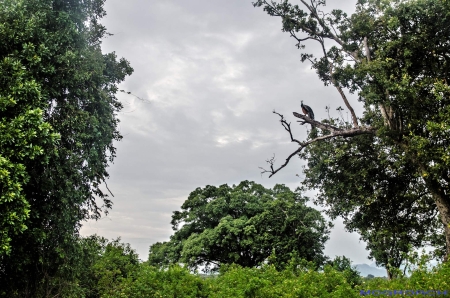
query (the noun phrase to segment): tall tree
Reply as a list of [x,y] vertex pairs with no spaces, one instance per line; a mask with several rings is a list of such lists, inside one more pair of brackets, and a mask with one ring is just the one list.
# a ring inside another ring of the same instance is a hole
[[[391,152],[399,152],[396,156],[401,163],[411,165],[416,178],[422,181],[437,207],[445,231],[447,254],[450,255],[450,153],[449,144],[450,111],[449,62],[450,2],[445,0],[394,0],[390,1],[368,0],[359,0],[354,14],[349,17],[341,10],[334,10],[330,13],[325,13],[320,9],[326,2],[322,0],[301,1],[301,7],[285,1],[281,2],[258,0],[253,5],[262,6],[270,15],[282,17],[283,31],[287,32],[298,41],[298,47],[304,50],[306,41],[316,42],[322,48],[318,58],[312,53],[302,53],[301,61],[309,61],[324,84],[334,86],[351,115],[351,122],[343,125],[317,121],[297,113],[293,113],[304,123],[311,123],[318,129],[308,140],[300,141],[293,137],[289,123],[282,117],[283,126],[290,132],[292,142],[298,143],[299,148],[289,156],[283,165],[274,168],[274,161],[270,159],[270,169],[266,171],[273,175],[287,165],[291,159],[311,144],[328,140],[334,141],[362,135],[371,135],[374,142],[381,142]],[[357,92],[365,110],[363,117],[358,118],[346,95],[345,90]]]
[[[57,273],[74,250],[81,221],[88,218],[98,218],[104,206],[106,211],[112,204],[107,195],[100,189],[100,185],[108,178],[107,167],[117,153],[112,141],[122,139],[117,129],[118,121],[116,114],[122,106],[115,96],[117,84],[133,71],[125,59],[118,60],[114,53],[102,54],[100,44],[106,30],[99,22],[104,15],[103,0],[6,0],[0,2],[0,105],[0,182],[1,198],[0,213],[2,220],[0,228],[0,283],[6,295],[33,296],[38,287],[47,287],[48,277]],[[98,199],[104,203],[98,206]]]
[[155,244],[150,248],[149,263],[153,265],[162,265],[181,262],[192,268],[203,266],[215,270],[222,264],[228,264],[235,263],[245,267],[252,267],[260,265],[274,252],[276,257],[275,265],[280,268],[284,267],[293,256],[300,257],[315,262],[318,266],[323,264],[326,259],[323,253],[324,243],[328,239],[329,225],[318,211],[305,205],[307,199],[301,195],[299,188],[294,192],[284,185],[277,185],[272,189],[267,189],[260,185],[253,182],[243,181],[239,185],[231,187],[225,184],[219,187],[209,186],[198,188],[190,194],[188,198],[181,207],[182,211],[175,211],[172,217],[172,225],[175,232],[169,242]]
[[[388,276],[392,277],[404,260],[404,256],[412,248],[420,248],[426,245],[437,245],[434,235],[439,234],[441,242],[445,243],[442,227],[437,221],[438,213],[436,206],[423,181],[414,171],[413,165],[402,163],[396,152],[389,152],[388,149],[368,135],[363,135],[354,138],[320,142],[312,144],[307,148],[302,155],[308,162],[308,167],[305,171],[306,177],[304,181],[308,187],[319,189],[317,202],[328,207],[327,212],[333,219],[339,216],[343,218],[347,230],[359,232],[362,240],[366,240],[370,258],[375,258],[377,265],[381,265],[387,268]],[[442,252],[442,245],[437,249],[437,253]]]

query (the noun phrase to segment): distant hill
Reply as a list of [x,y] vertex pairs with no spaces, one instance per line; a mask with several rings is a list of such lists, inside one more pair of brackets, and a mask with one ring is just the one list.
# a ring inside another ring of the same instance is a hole
[[[361,277],[367,277],[368,274],[371,274],[376,277],[385,277],[387,276],[386,269],[382,268],[376,266],[375,262],[373,262],[373,263],[369,265],[364,263],[365,264],[358,264],[354,265],[360,273]],[[427,266],[429,270],[436,266],[438,262],[434,260],[431,260],[427,265]],[[401,270],[405,269],[403,265],[398,268]],[[407,270],[406,275],[407,276],[411,275],[410,274]]]
[[362,277],[366,277],[370,274],[371,274],[376,277],[385,277],[387,276],[386,271],[385,269],[381,269],[376,267],[371,266],[367,264],[358,264],[354,265],[359,272]]

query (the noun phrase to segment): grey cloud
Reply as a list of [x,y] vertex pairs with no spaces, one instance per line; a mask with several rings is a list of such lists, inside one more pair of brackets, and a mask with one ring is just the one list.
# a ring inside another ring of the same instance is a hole
[[[289,136],[279,123],[279,117],[271,113],[274,109],[283,114],[291,121],[297,138],[302,139],[306,137],[306,126],[296,125],[292,112],[299,111],[301,98],[313,108],[318,119],[326,117],[325,106],[330,105],[335,108],[341,104],[337,92],[331,88],[325,88],[308,65],[300,62],[300,53],[295,47],[295,41],[287,34],[281,32],[281,20],[268,15],[259,8],[253,8],[249,0],[218,1],[204,0],[180,1],[108,0],[105,7],[109,16],[103,21],[109,32],[115,34],[104,41],[103,48],[105,52],[113,51],[129,60],[136,72],[119,87],[143,99],[121,93],[118,95],[126,107],[118,116],[121,120],[120,129],[125,138],[117,144],[118,155],[109,172],[111,176],[108,185],[115,195],[113,208],[108,216],[97,222],[87,222],[81,231],[85,235],[96,233],[111,238],[120,236],[137,248],[142,260],[147,257],[148,246],[154,242],[168,240],[172,232],[170,225],[172,211],[178,210],[191,191],[207,185],[236,184],[243,180],[252,180],[271,188],[277,183],[285,184],[293,189],[300,185],[302,161],[294,159],[289,166],[272,178],[261,176],[259,166],[265,166],[265,160],[275,154],[279,164],[297,147],[289,142]],[[353,256],[367,256],[363,245],[348,245],[338,239],[349,237],[340,226],[334,229],[326,252],[351,251]],[[338,5],[352,6],[353,1],[337,1]]]

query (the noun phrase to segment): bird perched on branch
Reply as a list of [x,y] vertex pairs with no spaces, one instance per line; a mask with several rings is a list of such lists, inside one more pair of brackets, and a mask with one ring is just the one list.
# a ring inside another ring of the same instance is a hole
[[312,109],[308,105],[304,105],[302,99],[301,104],[301,106],[303,113],[309,117],[310,118],[314,120],[314,113]]

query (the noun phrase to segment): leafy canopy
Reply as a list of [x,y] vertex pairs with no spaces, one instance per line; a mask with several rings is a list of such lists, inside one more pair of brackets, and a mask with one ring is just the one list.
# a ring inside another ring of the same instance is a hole
[[[385,236],[394,239],[401,233],[410,234],[431,232],[434,228],[427,224],[423,229],[418,227],[432,211],[421,206],[432,200],[439,214],[446,240],[446,254],[450,256],[450,153],[449,149],[450,113],[449,60],[450,2],[445,0],[358,0],[355,14],[349,16],[341,10],[323,12],[324,0],[300,1],[298,6],[286,1],[274,1],[258,0],[253,5],[262,6],[269,15],[281,17],[284,30],[297,40],[297,46],[302,50],[301,61],[309,62],[325,85],[333,86],[338,92],[337,99],[343,101],[351,116],[350,122],[327,119],[318,121],[294,112],[294,116],[302,119],[302,124],[309,123],[315,127],[306,141],[298,141],[293,135],[289,123],[280,115],[283,126],[290,134],[291,140],[299,145],[298,149],[290,155],[284,164],[276,168],[273,160],[269,160],[270,170],[263,171],[273,175],[286,166],[292,158],[308,147],[313,147],[304,155],[310,164],[309,178],[312,186],[318,187],[326,198],[326,202],[341,213],[351,214],[365,208],[361,202],[365,199],[369,205],[378,204],[377,213],[382,213],[382,209],[393,208],[392,212],[397,218],[390,224],[369,228],[369,222],[351,219],[353,224],[358,223],[358,229],[368,231],[367,238],[378,237],[370,231],[380,228],[387,232]],[[357,93],[364,108],[363,114],[358,118],[345,92]],[[309,41],[320,45],[320,51],[308,53],[305,46]],[[345,178],[333,182],[338,185],[329,187],[331,180],[320,182],[320,176]],[[417,219],[411,219],[401,213],[414,210],[419,212]],[[344,184],[353,189],[348,196],[337,190]],[[389,197],[403,209],[399,211],[385,201]],[[365,143],[375,148],[374,154],[364,149]],[[320,154],[320,148],[327,148],[327,154]],[[362,160],[368,161],[369,169],[363,166]],[[403,248],[409,236],[401,239]],[[351,156],[356,151],[363,157]],[[394,230],[394,221],[400,229]],[[399,182],[399,187],[394,186],[394,181]],[[323,174],[317,166],[321,165]],[[333,157],[330,163],[328,155]],[[346,162],[345,155],[350,156]]]
[[[0,118],[0,283],[8,295],[33,296],[38,288],[49,287],[48,278],[58,274],[77,250],[76,242],[81,220],[89,218],[99,218],[103,206],[106,211],[112,203],[100,187],[108,177],[107,167],[117,153],[112,141],[119,141],[121,137],[117,129],[118,123],[117,112],[123,107],[115,96],[118,84],[133,72],[127,60],[117,58],[114,53],[102,54],[101,41],[107,31],[99,22],[105,14],[102,0],[6,0],[0,2]],[[65,271],[70,279],[70,271]]]
[[245,267],[253,267],[261,265],[273,252],[276,257],[276,266],[284,267],[294,254],[297,256],[320,265],[326,260],[323,254],[324,242],[328,240],[329,226],[318,210],[306,206],[307,198],[303,197],[298,189],[294,192],[284,185],[277,185],[272,189],[267,189],[260,185],[253,182],[243,181],[239,185],[231,187],[225,184],[219,187],[209,186],[198,188],[190,194],[188,198],[183,204],[180,211],[175,211],[172,217],[172,225],[175,232],[169,242],[155,244],[150,248],[149,263],[153,265],[161,265],[180,262],[186,264],[193,269],[203,265],[207,268],[218,269],[219,265],[235,263]]

